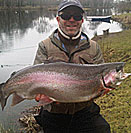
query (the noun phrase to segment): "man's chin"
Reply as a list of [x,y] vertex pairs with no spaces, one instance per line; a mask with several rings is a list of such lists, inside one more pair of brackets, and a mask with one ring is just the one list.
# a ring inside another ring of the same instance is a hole
[[78,33],[76,32],[68,32],[68,36],[72,37],[76,35]]

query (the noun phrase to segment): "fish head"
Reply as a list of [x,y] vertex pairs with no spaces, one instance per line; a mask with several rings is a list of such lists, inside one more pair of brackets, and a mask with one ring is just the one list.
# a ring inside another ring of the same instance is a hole
[[[116,63],[112,63],[112,66],[109,66],[109,69],[108,67],[106,73],[103,77],[103,81],[102,79],[103,88],[105,89],[105,93],[103,90],[104,94],[105,94],[111,90],[115,89],[116,87],[117,86],[121,84],[122,80],[126,79],[127,77],[131,76],[131,73],[124,73],[124,64],[126,63],[120,62]],[[109,65],[111,65],[110,63]]]
[[6,104],[7,98],[5,98],[4,94],[3,89],[2,89],[5,83],[1,83],[3,84],[0,84],[0,103],[3,111],[4,109],[4,108]]

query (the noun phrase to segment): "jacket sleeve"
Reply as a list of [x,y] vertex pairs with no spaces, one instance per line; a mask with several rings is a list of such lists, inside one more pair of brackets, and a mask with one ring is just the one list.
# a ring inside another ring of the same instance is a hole
[[40,42],[37,50],[34,62],[34,66],[36,64],[40,64],[44,62],[45,59],[46,61],[48,57],[46,48],[45,47],[43,42]]
[[99,45],[96,43],[96,53],[93,59],[93,63],[96,64],[104,63],[104,59]]

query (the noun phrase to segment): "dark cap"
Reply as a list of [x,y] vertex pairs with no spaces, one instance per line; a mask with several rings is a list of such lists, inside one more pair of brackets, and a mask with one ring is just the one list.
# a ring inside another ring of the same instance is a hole
[[58,12],[59,12],[66,8],[66,7],[73,6],[79,7],[84,14],[84,12],[83,7],[79,1],[77,0],[63,0],[58,7]]

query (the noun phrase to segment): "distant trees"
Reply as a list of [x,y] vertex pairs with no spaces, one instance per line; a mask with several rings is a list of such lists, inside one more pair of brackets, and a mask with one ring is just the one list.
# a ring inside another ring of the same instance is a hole
[[126,0],[120,1],[122,0],[117,0],[114,5],[114,7],[117,11],[118,12],[125,12],[123,11],[130,12],[131,10],[131,0]]
[[36,6],[40,6],[53,5],[58,5],[59,1],[60,0],[0,0],[0,6],[5,7],[17,7],[30,6],[34,6],[32,7]]
[[113,5],[113,1],[115,0],[80,0],[80,1],[84,6],[92,8],[111,8]]
[[[84,7],[87,7],[92,9],[96,8],[94,9],[109,9],[113,7],[117,8],[122,11],[125,11],[125,9],[128,13],[131,9],[131,0],[115,0],[117,1],[111,0],[80,0],[80,1]],[[26,6],[37,7],[35,6],[44,7],[55,7],[53,6],[57,7],[58,5],[62,0],[0,0],[0,6],[3,7],[13,8],[14,7],[22,7]]]
[[[0,6],[5,7],[14,7],[29,6],[39,6],[52,5],[50,6],[54,5],[57,5],[63,0],[0,0]],[[84,6],[89,7],[95,8],[97,7],[101,8],[99,7],[107,7],[107,8],[112,6],[113,0],[80,0],[80,1]]]

